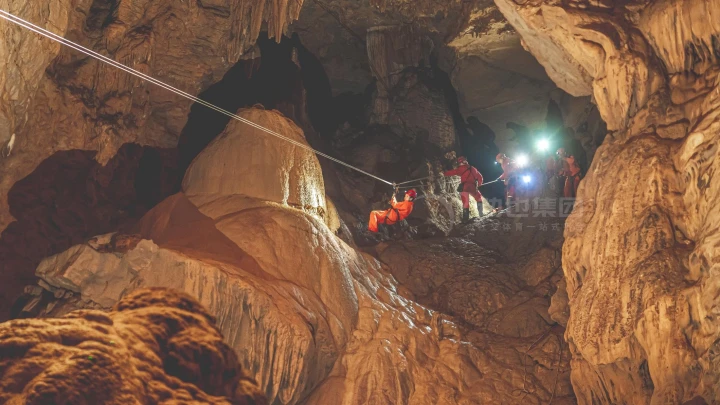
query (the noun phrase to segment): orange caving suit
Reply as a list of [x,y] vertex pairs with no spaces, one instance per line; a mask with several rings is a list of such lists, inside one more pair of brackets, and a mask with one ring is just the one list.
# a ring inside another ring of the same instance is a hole
[[570,157],[563,158],[561,175],[566,176],[566,178],[563,192],[563,196],[567,198],[573,198],[577,196],[577,190],[579,185],[580,179],[580,168],[575,159],[574,156],[568,156]]
[[464,209],[469,209],[469,196],[472,196],[479,204],[482,200],[482,196],[477,187],[483,183],[483,177],[476,168],[469,165],[461,165],[455,169],[445,172],[444,171],[444,176],[460,176],[462,186],[461,197]]
[[392,208],[385,210],[381,210],[371,211],[368,228],[371,232],[378,232],[378,224],[392,225],[408,217],[413,210],[414,202],[408,201],[397,202],[394,196],[391,202]]

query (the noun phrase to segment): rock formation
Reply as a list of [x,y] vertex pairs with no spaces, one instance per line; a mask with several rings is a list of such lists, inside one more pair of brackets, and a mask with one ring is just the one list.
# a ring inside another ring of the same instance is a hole
[[[546,311],[558,276],[558,231],[527,236],[527,250],[547,259],[535,260],[530,252],[520,262],[503,267],[496,257],[514,255],[513,245],[498,240],[512,236],[507,232],[488,245],[481,225],[468,229],[461,239],[438,239],[429,243],[394,245],[377,251],[380,260],[357,251],[340,240],[313,209],[290,205],[294,197],[325,195],[316,158],[274,138],[263,138],[264,147],[249,151],[241,141],[256,137],[255,129],[231,125],[192,162],[182,186],[184,191],[167,199],[150,211],[134,230],[138,238],[100,238],[47,259],[37,268],[43,286],[61,297],[74,296],[53,303],[50,313],[57,316],[75,307],[110,307],[132,289],[163,286],[190,293],[215,316],[228,344],[236,350],[241,363],[261,385],[272,404],[437,404],[545,402],[553,398],[559,403],[573,403],[567,373],[569,354]],[[408,269],[421,268],[430,279],[454,278],[450,283],[427,284],[444,292],[432,299],[422,294]],[[275,111],[252,109],[239,112],[272,129],[291,124]],[[244,182],[245,177],[263,178],[266,171],[290,171],[305,170],[294,182]],[[455,245],[455,258],[428,260],[434,250],[448,250]],[[473,273],[477,259],[486,261],[488,273]],[[486,226],[506,230],[502,221]],[[294,128],[295,140],[302,140],[302,132]],[[530,262],[542,263],[536,268],[527,267]],[[401,285],[389,272],[406,281]],[[457,267],[459,274],[443,274]],[[415,303],[415,296],[431,308]]]
[[[0,83],[0,174],[0,233],[18,218],[8,201],[11,188],[40,165],[51,160],[61,168],[89,167],[89,172],[104,172],[100,184],[106,187],[113,179],[113,167],[123,163],[123,145],[134,143],[159,148],[175,148],[193,103],[175,95],[3,20],[0,24],[1,35],[0,56],[4,63]],[[166,6],[154,1],[63,0],[50,2],[41,6],[13,0],[2,0],[0,8],[187,92],[196,95],[221,79],[230,67],[247,54],[265,25],[269,37],[278,39],[299,13],[303,1],[275,2],[259,2],[242,0],[223,2],[170,2]],[[7,318],[12,303],[31,270],[26,265],[39,259],[0,247],[0,274],[2,278],[0,318]],[[56,212],[50,222],[76,222],[78,215]],[[125,205],[120,215],[107,213],[108,222],[122,221],[129,208]],[[46,237],[42,242],[44,248],[63,243]],[[105,233],[113,228],[86,223],[81,226],[92,228],[99,226]],[[25,237],[13,232],[3,240]],[[67,195],[67,184],[57,185]],[[154,164],[161,158],[147,158]],[[11,154],[8,147],[11,138],[13,143]],[[90,198],[101,198],[89,191]],[[67,232],[65,238],[78,237]]]
[[[108,66],[31,34],[19,27],[2,22],[5,60],[9,61],[0,86],[11,91],[3,91],[1,127],[5,129],[0,141],[6,141],[12,133],[18,133],[12,157],[1,162],[5,175],[0,184],[0,231],[10,222],[5,199],[10,185],[26,175],[42,160],[58,150],[77,148],[98,151],[97,161],[106,163],[123,143],[132,142],[167,147],[175,145],[190,108],[190,102]],[[127,65],[193,94],[197,93],[219,78],[256,40],[263,22],[267,21],[271,36],[279,37],[291,21],[298,16],[302,1],[294,1],[273,5],[242,0],[220,5],[204,5],[200,3],[174,3],[168,7],[157,7],[153,1],[120,2],[115,6],[110,2],[74,2],[52,2],[46,7],[26,6],[24,2],[3,1],[2,8],[36,24],[52,28],[57,34],[65,36]],[[187,46],[197,40],[197,46]]]
[[713,251],[717,234],[717,190],[712,179],[718,160],[716,144],[720,126],[717,116],[720,109],[718,50],[720,2],[714,1],[662,1],[632,2],[621,5],[580,2],[564,4],[538,1],[520,2],[497,0],[498,7],[523,37],[524,42],[559,86],[575,96],[592,94],[611,133],[597,152],[586,178],[581,182],[578,207],[568,221],[563,257],[570,311],[566,336],[573,354],[573,384],[579,403],[649,404],[718,403],[718,343],[716,259]]
[[191,296],[166,289],[142,289],[131,292],[115,304],[111,311],[79,310],[57,319],[18,320],[0,324],[0,402],[7,404],[83,404],[104,405],[134,403],[151,405],[156,404],[190,402],[198,404],[259,405],[268,403],[255,382],[246,375],[239,365],[237,355],[223,340],[214,324],[215,320]]

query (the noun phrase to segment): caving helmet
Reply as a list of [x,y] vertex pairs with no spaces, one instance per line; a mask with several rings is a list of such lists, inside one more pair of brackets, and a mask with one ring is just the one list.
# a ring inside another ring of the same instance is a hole
[[499,162],[503,161],[507,159],[507,156],[503,153],[498,153],[496,157],[496,161]]
[[566,152],[564,148],[559,148],[556,153],[559,156],[565,156],[566,154]]
[[464,164],[468,163],[467,158],[463,156],[461,156],[457,158],[457,163],[460,164]]
[[416,193],[415,189],[411,189],[407,191],[406,192],[405,194],[409,196],[413,199],[415,199],[417,196],[417,191]]

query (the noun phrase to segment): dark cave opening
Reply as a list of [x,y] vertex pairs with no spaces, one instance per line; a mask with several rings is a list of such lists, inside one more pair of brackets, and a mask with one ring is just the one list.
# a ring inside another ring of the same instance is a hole
[[17,219],[9,225],[0,237],[0,318],[19,317],[25,301],[16,299],[26,285],[36,284],[34,270],[43,258],[59,253],[96,235],[125,230],[162,199],[171,194],[180,182],[181,174],[177,167],[176,151],[172,149],[160,149],[126,143],[104,167],[94,159],[95,151],[72,150],[57,152],[40,164],[31,174],[14,184],[7,195],[11,213]]
[[[267,109],[277,109],[304,130],[309,143],[320,150],[324,149],[323,135],[333,133],[338,124],[329,80],[319,60],[301,44],[297,34],[293,38],[283,37],[280,42],[268,38],[267,33],[263,31],[257,41],[261,56],[250,60],[241,60],[232,67],[221,80],[210,87],[198,96],[202,99],[231,112],[258,104]],[[178,146],[182,168],[186,168],[198,153],[223,131],[231,118],[201,105],[195,104],[191,108],[187,123],[181,134]]]

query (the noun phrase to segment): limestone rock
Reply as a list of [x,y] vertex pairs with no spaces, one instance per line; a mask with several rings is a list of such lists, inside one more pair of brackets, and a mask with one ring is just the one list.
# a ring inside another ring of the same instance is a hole
[[[573,94],[593,94],[601,114],[613,132],[598,149],[589,172],[581,184],[576,209],[567,221],[562,258],[569,309],[566,335],[573,354],[572,382],[580,404],[601,403],[653,404],[674,403],[718,403],[717,385],[720,378],[715,350],[720,330],[715,315],[717,283],[715,246],[718,234],[716,213],[718,188],[713,179],[718,160],[717,138],[719,133],[718,52],[709,44],[718,43],[718,1],[635,1],[617,8],[611,4],[579,2],[563,4],[535,1],[523,3],[499,0],[497,4],[556,83]],[[559,289],[553,318],[565,321],[563,289]]]
[[248,377],[238,363],[237,355],[224,343],[212,317],[190,296],[166,289],[143,289],[132,292],[119,301],[110,312],[91,310],[76,311],[58,319],[35,319],[10,321],[0,325],[0,372],[3,376],[0,386],[0,402],[10,404],[72,403],[77,404],[157,404],[175,402],[191,402],[199,404],[259,405],[268,403],[254,381]]
[[[3,97],[0,101],[0,145],[4,146],[13,132],[17,134],[12,156],[0,161],[0,231],[12,221],[7,206],[7,192],[16,181],[26,176],[42,161],[57,151],[75,149],[98,151],[97,161],[106,164],[124,143],[135,142],[145,145],[174,147],[189,113],[191,102],[48,40],[20,27],[4,22],[0,54],[7,63],[6,73],[0,80]],[[235,0],[227,2],[172,2],[165,7],[154,1],[119,2],[117,6],[86,0],[56,0],[42,6],[9,0],[3,0],[1,8],[81,44],[191,94],[197,94],[222,76],[256,40],[265,21],[272,37],[279,38],[289,23],[298,17],[302,1],[291,1],[282,3]]]
[[[133,250],[119,258],[114,267],[106,266],[106,271],[122,274],[132,274],[133,278],[121,286],[129,290],[140,287],[162,286],[186,292],[197,298],[217,318],[219,327],[231,347],[236,350],[243,365],[261,385],[271,401],[278,397],[282,403],[293,403],[322,378],[338,355],[330,328],[319,303],[311,294],[303,294],[295,298],[299,291],[278,289],[229,264],[209,264],[170,250],[163,249],[145,239]],[[62,279],[73,273],[83,274],[83,263],[91,264],[96,253],[88,247],[80,248],[77,261],[50,269],[48,279]],[[107,285],[103,279],[89,277],[80,283],[83,287],[80,291],[83,301],[102,302],[107,293],[102,289]],[[273,356],[284,361],[272,363]]]
[[456,135],[452,111],[441,88],[432,85],[432,73],[428,70],[418,71],[417,66],[429,66],[429,56],[433,46],[432,41],[417,28],[411,25],[374,27],[367,32],[367,50],[370,67],[376,79],[376,93],[372,102],[370,122],[374,124],[385,124],[401,126],[405,131],[423,131],[428,142],[444,152],[450,151],[456,143]]
[[[379,256],[402,285],[410,289],[418,302],[431,308],[456,317],[479,330],[484,330],[506,336],[525,337],[542,334],[552,323],[547,312],[549,302],[545,296],[551,287],[550,283],[539,286],[526,284],[521,278],[527,270],[521,266],[505,264],[497,254],[465,239],[456,238],[398,243],[388,246]],[[533,274],[532,278],[549,278],[545,271],[559,272],[559,265],[554,268],[543,263],[542,254],[537,254],[523,267],[543,268],[539,274]],[[538,286],[535,292],[529,291]]]
[[[231,121],[227,127],[193,162],[187,170],[183,183],[183,191],[194,201],[238,197],[246,197],[249,201],[256,200],[268,201],[293,206],[311,213],[321,219],[328,219],[323,178],[317,156],[312,152],[289,143],[239,121]],[[302,132],[294,123],[277,112],[253,108],[239,110],[238,115],[245,119],[288,137],[294,142],[309,147]]]
[[[549,398],[556,375],[559,348],[552,343],[552,335],[532,336],[510,344],[485,335],[468,335],[450,319],[399,296],[396,283],[367,258],[350,267],[351,282],[358,301],[357,318],[350,323],[331,314],[335,310],[305,287],[273,278],[253,276],[231,264],[217,262],[210,264],[158,246],[143,240],[137,247],[120,258],[121,263],[110,271],[132,268],[136,277],[129,283],[134,288],[149,286],[168,286],[192,294],[217,317],[219,326],[230,346],[237,350],[241,363],[261,385],[273,403],[290,404],[322,404],[342,398],[342,403],[353,404],[377,403],[452,404],[494,399],[499,403],[521,403],[511,394],[514,389],[527,389],[533,402],[539,403]],[[80,260],[57,267],[55,271],[73,273],[87,255],[94,252],[89,247],[81,250]],[[102,280],[89,278],[82,293],[84,301],[98,298],[92,285],[106,285]],[[565,398],[568,394],[567,374],[561,373],[555,396]],[[335,330],[352,330],[343,350]],[[535,378],[522,384],[523,363]],[[524,354],[534,340],[540,345]],[[336,293],[338,299],[344,300],[345,295]]]

